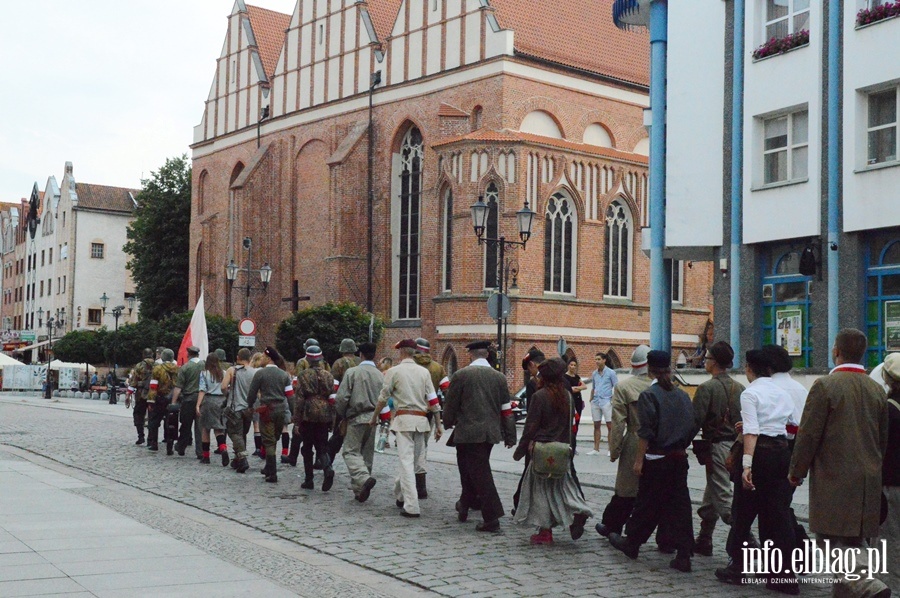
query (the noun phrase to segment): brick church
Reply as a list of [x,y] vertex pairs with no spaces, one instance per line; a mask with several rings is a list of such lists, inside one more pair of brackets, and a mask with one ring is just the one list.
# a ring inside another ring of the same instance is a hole
[[[275,325],[290,314],[294,286],[311,299],[300,308],[333,300],[367,303],[386,321],[385,343],[420,335],[432,340],[432,355],[451,370],[467,363],[463,346],[473,339],[495,339],[497,328],[486,307],[502,267],[512,301],[507,326],[509,375],[514,377],[519,359],[534,345],[553,356],[561,336],[582,362],[582,376],[592,370],[594,351],[610,351],[613,365],[627,365],[632,347],[649,340],[649,260],[642,250],[641,229],[648,225],[648,140],[642,112],[648,104],[649,48],[647,34],[619,32],[611,23],[611,1],[549,4],[543,0],[298,0],[287,15],[235,1],[203,116],[194,133],[191,245],[191,305],[204,285],[207,310],[240,318],[245,310],[243,291],[228,291],[225,266],[231,259],[244,268],[249,254],[241,245],[245,237],[252,239],[252,269],[268,263],[273,270],[267,293],[252,295],[252,316],[259,323],[258,344],[273,342]],[[712,271],[708,263],[672,262],[673,350],[692,355],[710,320]],[[528,246],[509,251],[500,265],[496,249],[478,245],[468,208],[481,196],[490,207],[486,236],[519,239],[515,213],[526,204],[537,213]]]

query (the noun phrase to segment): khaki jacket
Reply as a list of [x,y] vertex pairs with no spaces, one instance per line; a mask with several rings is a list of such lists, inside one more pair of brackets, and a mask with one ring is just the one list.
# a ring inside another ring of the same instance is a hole
[[809,473],[809,510],[810,530],[816,533],[845,537],[869,537],[878,535],[881,493],[882,456],[887,446],[888,417],[886,396],[882,387],[863,372],[837,371],[819,379],[812,385],[802,416],[791,461],[790,475],[803,480]]
[[616,496],[633,498],[637,496],[639,478],[632,473],[638,446],[638,432],[640,425],[637,406],[638,396],[650,387],[651,381],[647,374],[641,374],[619,383],[614,388],[612,400],[612,427],[609,444],[611,457],[619,460],[615,488]]

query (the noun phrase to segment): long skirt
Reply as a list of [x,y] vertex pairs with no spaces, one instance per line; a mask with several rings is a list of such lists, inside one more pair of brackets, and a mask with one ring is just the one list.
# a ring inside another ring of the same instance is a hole
[[523,476],[519,503],[513,521],[518,524],[525,524],[547,529],[559,526],[569,526],[573,523],[575,514],[582,514],[592,517],[592,513],[582,496],[570,470],[562,479],[549,479],[532,474],[532,465],[530,463]]

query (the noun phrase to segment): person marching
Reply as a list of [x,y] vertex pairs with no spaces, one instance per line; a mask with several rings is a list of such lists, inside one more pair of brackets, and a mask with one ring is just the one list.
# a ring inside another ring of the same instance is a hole
[[346,427],[344,437],[342,455],[351,479],[351,487],[358,502],[366,502],[376,481],[372,474],[374,451],[374,433],[369,423],[372,417],[378,397],[384,384],[384,377],[375,364],[376,345],[372,343],[362,343],[359,348],[363,361],[358,365],[347,369],[342,375],[342,380],[337,391],[335,407],[337,413]]
[[[538,389],[539,376],[539,367],[546,359],[545,354],[537,349],[531,349],[523,359],[521,364],[526,376],[525,390],[524,395],[526,411],[527,411],[531,399]],[[517,510],[521,493],[524,477],[530,463],[531,456],[527,451],[524,456],[524,468],[513,497],[513,508],[510,514],[515,515]]]
[[249,366],[251,355],[250,350],[245,347],[239,350],[237,356],[237,363],[226,371],[221,385],[226,397],[225,420],[227,433],[231,440],[235,458],[232,463],[233,468],[239,473],[244,473],[250,468],[247,460],[246,437],[251,427],[253,411],[249,408],[247,397],[252,380],[257,370]]
[[150,380],[152,379],[152,371],[154,366],[152,349],[146,348],[142,351],[143,359],[134,366],[131,375],[131,385],[134,389],[134,399],[133,422],[137,432],[138,438],[135,444],[140,445],[144,444],[145,440],[144,426],[148,408],[147,398],[149,393]]
[[179,369],[172,398],[172,404],[180,402],[180,428],[179,437],[175,449],[180,456],[184,456],[186,448],[199,439],[193,439],[192,434],[196,417],[196,403],[199,390],[199,384],[200,374],[204,367],[203,363],[199,357],[199,347],[191,346],[187,348],[188,361]]
[[391,430],[396,432],[399,461],[399,473],[395,486],[396,503],[404,517],[420,518],[419,499],[415,484],[415,471],[418,464],[424,467],[427,451],[425,439],[431,430],[427,417],[429,410],[435,414],[435,442],[441,438],[443,431],[438,398],[429,373],[414,361],[416,342],[411,339],[403,339],[394,346],[400,352],[401,362],[387,371],[384,382],[370,425],[375,426],[378,422],[378,413],[388,404],[388,399],[392,398],[396,409],[394,418],[391,424]]
[[224,375],[217,354],[213,353],[207,357],[204,369],[201,373],[199,383],[199,393],[196,410],[202,437],[202,446],[203,456],[200,463],[210,464],[210,429],[214,431],[218,448],[217,452],[221,455],[223,467],[229,465],[229,459],[226,442],[224,416],[225,398],[222,383]]
[[[168,410],[170,403],[177,412],[178,406],[170,401],[178,371],[178,367],[174,362],[174,352],[170,349],[163,349],[160,354],[160,363],[155,365],[152,370],[148,386],[147,400],[149,412],[149,417],[147,437],[147,448],[152,451],[158,451],[158,434],[160,425],[167,417]],[[170,436],[166,429],[165,438],[168,455],[172,455],[175,438]]]
[[255,372],[247,393],[248,407],[259,413],[260,426],[263,444],[266,451],[266,464],[261,472],[265,477],[266,482],[277,483],[277,463],[275,449],[279,434],[284,428],[289,412],[288,401],[294,393],[291,377],[285,370],[284,360],[275,348],[267,347],[260,360],[261,368]]
[[690,496],[687,484],[688,463],[686,450],[696,433],[693,408],[690,397],[683,391],[674,387],[671,378],[671,354],[665,351],[652,350],[647,355],[649,376],[656,381],[638,397],[638,409],[640,422],[638,450],[633,467],[639,483],[634,509],[626,525],[626,536],[611,532],[608,537],[611,545],[632,559],[636,559],[640,548],[659,525],[666,530],[666,539],[677,551],[676,557],[668,564],[671,568],[685,572],[691,572],[691,552],[693,538]]
[[697,512],[701,520],[700,530],[694,545],[694,553],[705,556],[712,556],[712,536],[719,517],[727,525],[731,525],[732,517],[731,509],[733,493],[728,469],[725,462],[737,437],[735,425],[741,418],[741,394],[745,387],[731,378],[727,372],[733,365],[734,351],[728,343],[721,340],[708,347],[705,357],[705,370],[713,377],[697,387],[693,402],[696,426],[700,428],[703,443],[694,443],[699,462],[706,468],[706,486],[702,503]]
[[[514,523],[531,525],[538,528],[538,532],[530,537],[531,545],[553,544],[552,528],[559,525],[568,525],[572,539],[577,540],[583,535],[585,523],[593,515],[584,499],[571,467],[571,448],[570,444],[574,415],[574,407],[568,384],[565,380],[566,364],[561,358],[555,358],[543,362],[539,368],[541,387],[532,397],[529,403],[525,427],[513,456],[517,461],[530,452],[532,457],[522,478],[520,500],[514,518]],[[542,447],[562,446],[567,457],[557,459],[552,455],[548,458],[541,455]],[[536,471],[536,467],[558,463],[565,469],[556,475],[552,473]]]
[[[358,349],[354,340],[350,338],[346,338],[341,341],[339,349],[342,355],[332,364],[331,371],[334,381],[335,391],[341,382],[346,371],[351,368],[358,366],[361,362],[360,358],[356,356]],[[344,426],[342,426],[342,416],[338,413],[332,434],[328,442],[328,452],[330,459],[333,464],[337,455],[341,450],[344,440]]]
[[[443,402],[443,398],[449,385],[449,380],[443,367],[430,357],[430,342],[423,338],[416,338],[416,354],[413,360],[428,371],[431,377],[433,386],[438,395],[439,407]],[[428,499],[425,464],[424,459],[421,464],[417,463],[415,475],[416,479],[416,486],[419,499]],[[433,416],[429,415],[429,421],[434,431]],[[429,438],[426,434],[426,451]]]
[[638,410],[638,401],[640,394],[648,389],[651,384],[647,367],[647,355],[650,349],[645,345],[639,345],[631,355],[631,377],[617,384],[614,389],[612,401],[612,429],[609,442],[611,462],[618,462],[615,491],[603,513],[601,522],[594,527],[601,536],[608,537],[612,532],[620,535],[634,507],[635,498],[638,492],[639,478],[634,472],[634,463],[638,449],[638,432],[640,425]]
[[445,398],[443,416],[444,425],[447,429],[454,428],[447,446],[455,446],[462,490],[460,498],[456,505],[459,522],[465,522],[470,508],[476,505],[480,506],[483,522],[476,526],[476,531],[495,532],[500,530],[499,519],[505,514],[492,475],[490,457],[493,447],[502,440],[508,449],[516,444],[516,430],[506,378],[491,367],[487,360],[489,341],[475,341],[466,346],[472,360],[470,364],[453,374]]
[[302,444],[301,452],[303,456],[305,478],[300,488],[307,489],[314,488],[313,473],[314,469],[313,450],[315,449],[316,457],[321,461],[324,474],[322,491],[329,491],[333,484],[334,472],[328,452],[328,433],[334,421],[334,379],[323,367],[323,354],[318,346],[312,345],[307,348],[305,359],[311,364],[309,368],[299,372],[297,379],[297,407],[293,417],[294,428],[299,430],[299,437]]

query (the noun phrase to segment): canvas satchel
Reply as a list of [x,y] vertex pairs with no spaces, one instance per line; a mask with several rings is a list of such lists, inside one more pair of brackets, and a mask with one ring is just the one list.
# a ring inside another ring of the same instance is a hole
[[[537,476],[549,479],[562,479],[569,471],[572,454],[571,443],[572,426],[568,424],[570,441],[566,443],[562,442],[535,442],[532,457],[532,473]],[[572,414],[572,398],[570,393],[569,398],[569,414]]]

